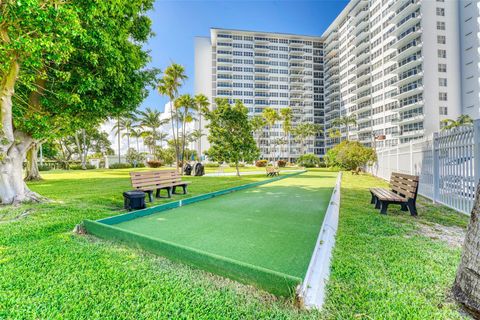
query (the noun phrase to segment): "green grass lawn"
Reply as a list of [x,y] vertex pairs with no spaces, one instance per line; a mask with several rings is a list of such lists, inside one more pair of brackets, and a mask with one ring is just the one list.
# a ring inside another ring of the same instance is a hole
[[369,204],[370,198],[368,187],[379,186],[388,187],[385,182],[369,176],[353,176],[346,172],[342,182],[340,219],[330,281],[324,315],[332,319],[457,319],[462,318],[449,294],[460,258],[461,248],[451,246],[440,239],[425,236],[420,230],[422,226],[426,227],[436,224],[443,226],[465,228],[468,222],[468,217],[441,206],[431,204],[425,199],[419,198],[417,205],[419,213],[418,218],[413,218],[406,212],[399,211],[399,206],[391,206],[387,216],[381,215]]
[[[230,319],[295,319],[299,318],[356,319],[455,319],[461,317],[449,296],[449,292],[460,256],[460,248],[450,246],[439,239],[427,237],[420,232],[421,226],[437,224],[444,226],[465,228],[469,217],[454,213],[450,210],[421,201],[419,205],[419,217],[415,219],[398,210],[391,210],[388,216],[380,216],[369,203],[368,187],[384,185],[380,180],[366,176],[351,176],[348,172],[343,178],[340,222],[325,310],[320,313],[303,311],[296,308],[292,300],[274,297],[264,292],[145,252],[93,237],[75,235],[70,232],[76,224],[85,219],[98,219],[120,213],[122,204],[121,192],[130,189],[128,173],[131,169],[121,170],[99,170],[43,173],[45,181],[30,184],[31,188],[52,199],[51,203],[0,208],[0,318],[13,319],[133,319],[169,318]],[[191,177],[190,196],[265,179],[264,175],[243,177]]]

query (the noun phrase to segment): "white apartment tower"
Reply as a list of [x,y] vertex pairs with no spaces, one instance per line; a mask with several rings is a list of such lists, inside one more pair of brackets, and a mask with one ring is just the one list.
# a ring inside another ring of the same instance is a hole
[[480,118],[480,1],[469,0],[467,1],[460,1],[460,30],[461,52],[461,69],[462,77],[461,81],[462,89],[462,99],[463,113],[475,119]]
[[[290,106],[295,110],[295,122],[308,121],[323,125],[325,134],[309,142],[308,152],[322,156],[326,150],[347,137],[347,128],[341,128],[341,138],[327,135],[334,119],[347,115],[355,115],[357,123],[349,128],[349,138],[371,146],[374,141],[377,148],[392,146],[427,136],[441,129],[441,121],[447,118],[454,119],[464,112],[475,118],[480,118],[480,50],[480,4],[476,1],[432,0],[351,0],[321,37],[309,37],[284,34],[212,29],[210,38],[197,38],[195,60],[195,91],[208,94],[210,98],[223,97],[242,100],[252,115],[259,114],[266,105],[277,109]],[[267,136],[261,143],[262,153],[266,154]],[[293,145],[291,154],[298,155],[298,146]],[[280,123],[273,134],[278,136],[282,130]]]
[[[390,146],[420,138],[439,130],[441,120],[448,118],[456,118],[461,112],[459,41],[458,32],[459,18],[457,1],[422,0],[395,1],[389,0],[352,0],[324,34],[325,44],[325,64],[326,128],[332,127],[332,120],[340,116],[354,114],[358,122],[350,132],[350,139],[358,140],[367,145],[371,145],[374,140],[377,147]],[[327,138],[327,148],[332,146],[339,140]],[[374,139],[381,136],[382,142]],[[345,139],[346,130],[342,132]]]
[[[240,99],[248,109],[250,116],[261,115],[264,108],[270,107],[279,110],[291,106],[293,113],[292,125],[301,122],[311,122],[324,126],[323,77],[323,47],[320,37],[304,36],[276,33],[255,32],[212,28],[210,37],[196,37],[195,42],[195,91],[205,93],[213,103],[216,98],[227,98],[231,103]],[[282,123],[278,122],[272,130],[265,130],[259,139],[262,157],[271,157],[270,142],[283,136]],[[323,134],[306,141],[305,151],[321,156],[325,153]],[[290,145],[277,149],[276,157],[287,159],[288,155],[295,159],[302,152],[299,144],[291,140]],[[209,147],[205,137],[201,142],[202,153]]]

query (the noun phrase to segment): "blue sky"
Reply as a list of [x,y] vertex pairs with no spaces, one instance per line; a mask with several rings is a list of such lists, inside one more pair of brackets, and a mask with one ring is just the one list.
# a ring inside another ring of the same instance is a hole
[[[291,33],[309,35],[321,35],[346,5],[349,1],[343,0],[289,1],[285,0],[279,1],[179,1],[165,1],[157,0],[155,4],[155,10],[150,13],[153,24],[154,37],[150,39],[147,49],[151,51],[152,65],[162,70],[173,61],[183,65],[189,78],[181,89],[182,93],[193,93],[194,69],[194,36],[209,36],[211,27]],[[142,105],[142,108],[149,107],[162,110],[168,99],[159,95],[156,91],[152,91]]]

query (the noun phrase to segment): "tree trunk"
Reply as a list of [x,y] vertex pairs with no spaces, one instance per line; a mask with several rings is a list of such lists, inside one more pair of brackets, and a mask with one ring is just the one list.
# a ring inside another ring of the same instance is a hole
[[23,179],[23,163],[26,157],[27,150],[28,150],[33,142],[32,138],[20,132],[16,131],[15,134],[15,140],[21,142],[12,145],[0,163],[0,203],[5,204],[15,204],[29,201],[40,202],[43,198],[29,189]]
[[236,174],[239,178],[240,177],[239,166],[238,160],[237,159],[235,163],[236,169]]
[[479,218],[480,210],[480,183],[477,187],[475,203],[471,213],[470,223],[469,224],[464,242],[462,256],[460,264],[458,268],[456,277],[453,288],[453,292],[455,299],[465,307],[468,312],[472,314],[476,319],[480,319],[480,222]]
[[42,180],[42,179],[39,172],[37,158],[37,152],[38,152],[36,143],[33,143],[29,150],[27,152],[27,157],[26,155],[27,161],[26,174],[25,181],[35,181]]

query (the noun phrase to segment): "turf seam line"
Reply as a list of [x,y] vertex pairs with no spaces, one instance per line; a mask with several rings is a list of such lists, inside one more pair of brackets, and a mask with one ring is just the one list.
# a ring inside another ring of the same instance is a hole
[[298,175],[305,173],[306,169],[301,171],[264,180],[216,191],[196,196],[174,201],[144,209],[120,214],[97,220],[95,221],[106,224],[112,225],[142,217],[183,206],[197,202],[213,198],[219,196],[246,189],[266,184]]

